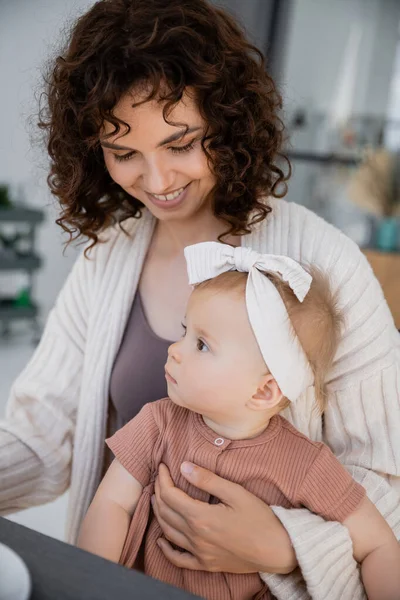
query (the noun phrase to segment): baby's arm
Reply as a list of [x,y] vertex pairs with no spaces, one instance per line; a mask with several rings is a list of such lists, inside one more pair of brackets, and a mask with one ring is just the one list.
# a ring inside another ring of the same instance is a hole
[[112,561],[118,562],[124,545],[132,517],[142,492],[142,485],[115,459],[109,468],[100,485],[82,523],[77,543],[78,547]]
[[400,546],[390,527],[372,502],[366,496],[361,502],[359,506],[343,523],[349,530],[352,540],[354,557],[361,565],[361,573],[364,586],[369,600],[399,600],[400,596]]

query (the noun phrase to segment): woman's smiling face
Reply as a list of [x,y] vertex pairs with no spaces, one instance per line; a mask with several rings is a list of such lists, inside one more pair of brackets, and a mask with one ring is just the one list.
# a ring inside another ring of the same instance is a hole
[[106,166],[113,180],[129,194],[139,200],[160,220],[184,220],[189,219],[204,209],[210,210],[209,194],[215,185],[216,180],[201,145],[207,126],[200,114],[192,94],[186,92],[180,102],[176,104],[168,116],[168,120],[179,125],[170,125],[163,119],[163,103],[154,99],[135,107],[131,106],[146,97],[143,93],[135,92],[123,97],[113,111],[116,117],[129,125],[130,131],[122,136],[121,132],[110,137],[106,137],[114,128],[109,122],[105,123],[101,138],[101,142]]

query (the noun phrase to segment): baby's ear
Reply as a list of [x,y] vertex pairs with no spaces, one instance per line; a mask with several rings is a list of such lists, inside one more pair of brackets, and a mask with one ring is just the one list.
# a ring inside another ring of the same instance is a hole
[[248,407],[254,410],[270,410],[278,405],[284,397],[276,381],[270,373],[268,375],[264,376],[255,393],[247,402]]

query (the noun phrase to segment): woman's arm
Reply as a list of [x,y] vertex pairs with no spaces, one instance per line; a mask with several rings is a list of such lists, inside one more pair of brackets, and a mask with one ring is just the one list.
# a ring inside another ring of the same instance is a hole
[[69,486],[72,451],[76,413],[79,400],[83,360],[91,292],[93,285],[92,262],[81,256],[75,264],[51,312],[41,341],[28,364],[12,386],[4,420],[0,421],[0,514],[6,514],[51,501],[64,492]]
[[77,543],[78,547],[112,561],[118,563],[129,528],[132,516],[135,510],[143,489],[141,484],[115,459],[109,468],[99,487],[82,523]]
[[[329,380],[322,438],[330,447],[355,480],[366,488],[368,496],[388,522],[399,540],[400,534],[400,389],[400,335],[396,329],[381,290],[365,258],[350,240],[325,225],[325,248],[336,245],[337,255],[330,257],[327,251],[325,270],[331,275],[345,320],[343,338]],[[272,508],[288,531],[310,595],[317,600],[349,600],[365,598],[357,564],[352,555],[352,543],[347,529],[339,523],[327,522],[303,509],[290,511],[279,507]],[[289,419],[302,431],[301,423],[307,424],[304,407],[296,403],[290,410]],[[273,594],[280,598],[274,587],[285,584],[279,576],[266,576]],[[316,248],[321,247],[317,239]]]
[[362,580],[369,600],[398,600],[400,591],[400,546],[388,524],[373,504],[368,498],[364,498],[359,506],[343,523],[349,531],[353,544],[353,552],[357,562],[361,563]]

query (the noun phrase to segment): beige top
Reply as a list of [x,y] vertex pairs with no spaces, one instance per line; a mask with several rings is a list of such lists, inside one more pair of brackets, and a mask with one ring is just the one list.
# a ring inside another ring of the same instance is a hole
[[208,573],[177,568],[168,562],[156,543],[162,531],[150,507],[150,500],[154,490],[154,482],[161,462],[168,467],[175,485],[196,499],[206,502],[217,503],[217,499],[189,484],[179,471],[181,463],[187,460],[204,467],[233,482],[241,485],[269,505],[281,506],[287,509],[305,507],[328,520],[341,522],[358,506],[365,494],[364,488],[354,481],[326,445],[309,440],[279,415],[274,416],[265,430],[255,438],[232,441],[216,434],[204,422],[202,416],[176,405],[168,398],[145,405],[139,414],[106,442],[118,460],[143,486],[143,491],[133,518],[120,560],[122,565],[138,568],[140,564],[146,574],[211,600],[242,600],[271,598],[265,583],[255,574]]

